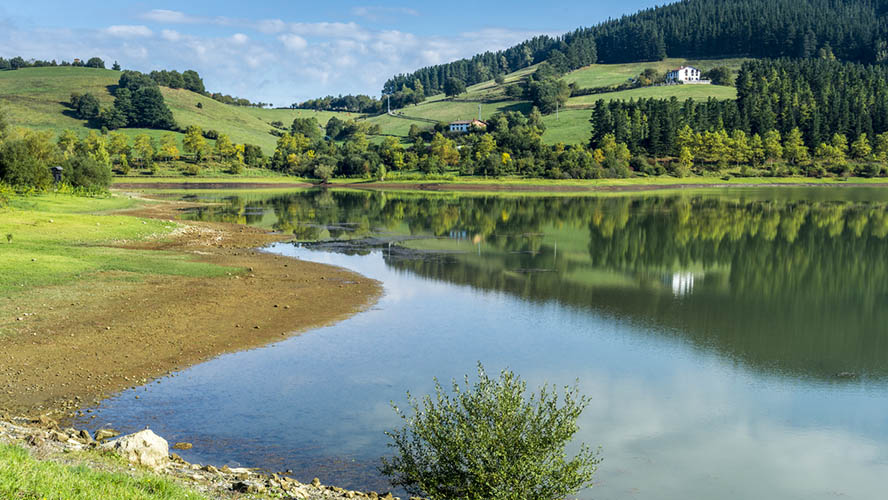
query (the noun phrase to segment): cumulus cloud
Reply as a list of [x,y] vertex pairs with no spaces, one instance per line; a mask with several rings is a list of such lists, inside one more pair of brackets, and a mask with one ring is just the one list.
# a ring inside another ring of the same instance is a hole
[[149,37],[153,35],[153,31],[147,27],[142,25],[115,25],[109,27],[104,30],[106,34],[117,37],[129,38],[136,37]]
[[278,38],[287,49],[296,52],[300,51],[304,49],[308,46],[308,42],[300,36],[295,34],[286,34],[278,36]]
[[[385,80],[395,74],[413,71],[420,67],[449,61],[488,50],[503,48],[540,33],[493,28],[447,36],[424,36],[404,31],[372,29],[358,22],[292,22],[281,19],[239,19],[220,17],[202,17],[175,10],[155,9],[138,15],[150,26],[121,24],[99,29],[15,28],[0,30],[0,45],[12,53],[43,59],[71,59],[98,56],[106,60],[118,60],[125,68],[146,71],[157,69],[195,69],[203,76],[209,89],[248,98],[284,105],[321,95],[345,93],[378,94]],[[382,11],[373,7],[364,7],[352,13],[366,17]],[[389,14],[412,15],[416,13],[397,9]],[[195,29],[198,25],[214,26],[213,30]]]

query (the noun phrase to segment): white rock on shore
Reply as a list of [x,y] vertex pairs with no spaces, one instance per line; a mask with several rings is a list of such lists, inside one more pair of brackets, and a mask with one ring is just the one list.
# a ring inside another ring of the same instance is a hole
[[119,438],[102,445],[102,448],[111,450],[133,463],[155,469],[159,469],[165,465],[169,456],[169,449],[168,442],[148,429]]

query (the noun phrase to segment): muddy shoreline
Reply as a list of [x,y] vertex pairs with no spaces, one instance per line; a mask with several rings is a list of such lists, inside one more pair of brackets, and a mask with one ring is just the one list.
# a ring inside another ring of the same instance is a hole
[[[71,418],[110,395],[227,353],[263,346],[310,329],[338,322],[371,306],[381,296],[381,284],[344,269],[261,252],[254,249],[290,238],[284,235],[268,233],[260,229],[232,224],[177,221],[178,227],[171,235],[140,242],[114,242],[108,246],[187,254],[191,259],[231,268],[225,276],[210,278],[153,275],[139,282],[121,273],[104,273],[88,285],[77,283],[41,289],[38,304],[24,296],[16,297],[16,308],[21,317],[14,332],[0,341],[0,415],[51,415],[57,419]],[[170,220],[194,203],[162,202],[123,212],[133,216]]]

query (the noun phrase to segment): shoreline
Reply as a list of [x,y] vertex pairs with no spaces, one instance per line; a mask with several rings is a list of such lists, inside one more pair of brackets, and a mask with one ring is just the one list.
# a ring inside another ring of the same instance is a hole
[[[79,283],[41,287],[38,305],[26,296],[17,298],[24,310],[14,332],[0,340],[0,415],[51,415],[62,420],[82,415],[81,408],[91,406],[108,396],[222,355],[268,345],[313,329],[341,321],[372,306],[382,294],[381,284],[349,270],[257,251],[265,245],[289,240],[286,236],[247,226],[177,220],[178,228],[172,234],[149,240],[115,242],[109,247],[183,254],[194,260],[233,269],[223,277],[148,276],[145,280],[134,280],[124,273],[102,272],[99,283]],[[179,210],[200,205],[194,203],[156,202],[116,214],[172,221]]]
[[[116,178],[112,190],[223,190],[248,189],[297,189],[316,188],[339,189],[389,190],[439,192],[548,193],[587,194],[604,193],[696,190],[701,189],[814,187],[888,187],[888,180],[876,179],[852,178],[848,180],[803,178],[741,178],[731,181],[713,178],[693,178],[687,179],[665,178],[648,178],[575,181],[564,181],[540,179],[507,179],[500,181],[473,179],[436,181],[373,181],[344,179],[322,184],[306,182],[299,178],[279,178],[280,182],[253,182],[245,178],[184,179],[175,178],[151,179],[144,182],[126,182]],[[702,179],[711,179],[710,183]]]
[[[277,473],[253,468],[189,463],[174,452],[186,443],[169,443],[161,437],[154,436],[164,443],[159,447],[156,441],[149,445],[143,441],[141,450],[130,452],[109,451],[116,439],[134,437],[142,432],[122,437],[109,428],[96,431],[95,437],[87,431],[60,427],[59,423],[46,417],[35,419],[20,418],[0,420],[0,448],[11,445],[22,448],[33,460],[58,464],[67,467],[86,467],[98,472],[124,474],[135,479],[152,478],[171,482],[186,490],[211,498],[242,498],[245,493],[251,498],[262,499],[288,498],[307,500],[322,500],[348,498],[366,498],[372,500],[401,500],[390,492],[381,493],[348,489],[324,484],[317,478],[302,482],[289,476],[289,471]],[[142,464],[142,456],[153,455],[152,465]],[[119,459],[109,459],[108,454],[118,455]],[[410,500],[424,500],[417,497],[410,497]]]

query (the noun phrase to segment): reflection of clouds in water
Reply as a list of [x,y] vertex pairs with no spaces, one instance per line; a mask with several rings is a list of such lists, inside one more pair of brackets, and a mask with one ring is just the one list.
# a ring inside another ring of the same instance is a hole
[[592,490],[596,498],[620,498],[635,491],[633,498],[685,498],[689,490],[696,492],[697,498],[816,498],[840,494],[850,498],[879,498],[883,493],[883,485],[873,479],[888,475],[888,451],[884,446],[847,430],[824,427],[799,427],[753,411],[753,394],[737,394],[729,380],[681,374],[659,385],[632,379],[583,378],[582,392],[595,397],[581,419],[578,439],[590,445],[602,445],[605,460],[598,475],[599,487]]

